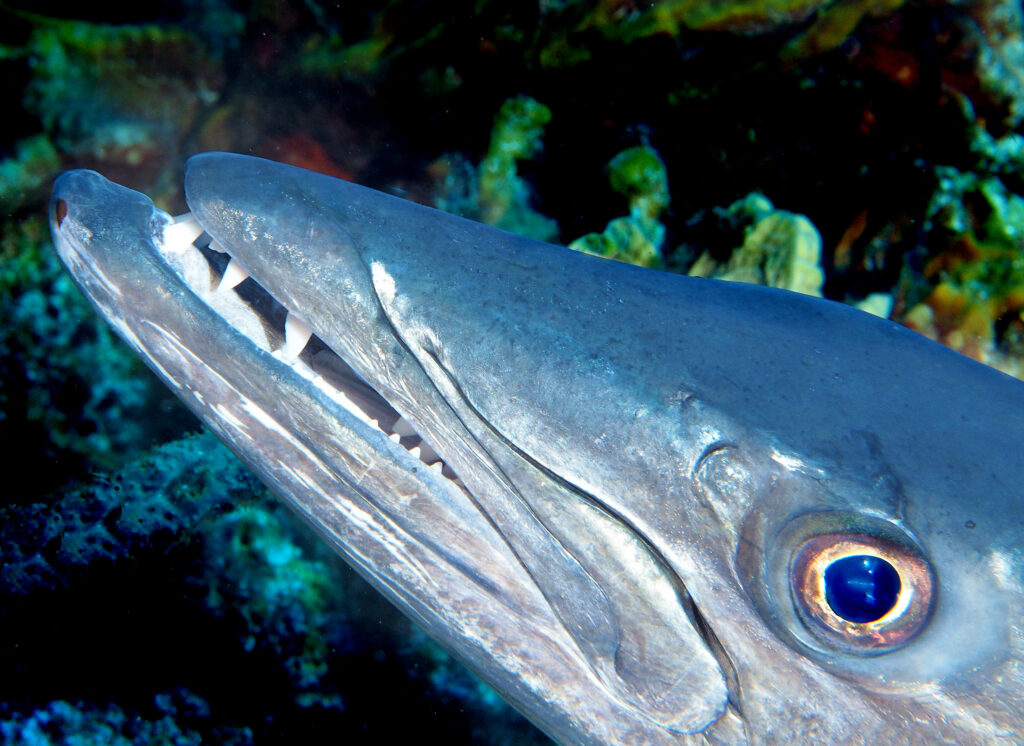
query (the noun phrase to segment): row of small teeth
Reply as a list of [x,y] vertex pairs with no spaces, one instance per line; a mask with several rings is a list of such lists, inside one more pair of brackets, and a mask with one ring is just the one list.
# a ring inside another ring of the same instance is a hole
[[[402,446],[412,455],[427,465],[434,471],[456,481],[458,477],[440,458],[431,446],[422,439],[409,422],[400,417],[388,427],[368,415],[341,390],[327,383],[322,377],[300,361],[299,357],[312,337],[312,331],[304,321],[289,310],[284,325],[285,345],[272,354],[290,364],[308,377],[315,377],[314,383],[327,392],[348,411],[368,425],[372,425],[386,434],[391,441]],[[204,229],[190,213],[185,213],[165,226],[163,234],[163,247],[170,252],[181,255],[190,250],[196,250],[196,243],[204,233]],[[233,256],[229,261],[219,281],[215,293],[234,289],[250,276]],[[212,241],[207,248],[226,255],[226,251]]]
[[[173,223],[168,224],[164,229],[163,238],[164,246],[173,252],[181,254],[194,247],[195,243],[202,235],[204,230],[190,212],[175,218]],[[229,290],[236,287],[250,276],[237,260],[231,258],[218,284],[217,291]],[[222,253],[227,253],[212,241],[207,248]]]

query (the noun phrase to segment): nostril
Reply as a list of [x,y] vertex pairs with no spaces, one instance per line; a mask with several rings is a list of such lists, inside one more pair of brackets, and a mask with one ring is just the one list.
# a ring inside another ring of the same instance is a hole
[[54,215],[57,226],[60,228],[68,212],[67,203],[62,199],[55,200],[54,209]]

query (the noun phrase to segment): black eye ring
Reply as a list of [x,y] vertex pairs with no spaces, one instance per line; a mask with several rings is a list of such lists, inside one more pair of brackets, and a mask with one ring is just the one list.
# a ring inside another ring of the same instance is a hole
[[830,533],[811,537],[798,546],[793,555],[790,572],[791,592],[801,619],[812,633],[842,647],[864,654],[879,654],[897,649],[914,637],[926,623],[934,603],[934,580],[928,563],[915,547],[870,534]]

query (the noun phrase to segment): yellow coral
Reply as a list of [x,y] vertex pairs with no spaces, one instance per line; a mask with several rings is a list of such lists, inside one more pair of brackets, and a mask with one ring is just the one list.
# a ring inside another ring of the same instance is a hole
[[733,0],[656,0],[642,5],[643,11],[616,0],[604,0],[598,3],[583,25],[598,28],[608,37],[629,41],[658,34],[678,36],[683,29],[726,32],[751,36],[774,32],[786,27],[798,28],[803,24],[809,24],[807,28],[799,32],[784,52],[784,56],[793,59],[802,59],[838,47],[865,17],[880,17],[893,13],[905,0]]
[[814,225],[804,216],[781,210],[775,210],[757,221],[746,233],[743,243],[725,263],[718,263],[706,252],[690,267],[689,275],[772,286],[820,297],[824,276],[820,264],[822,245],[820,236]]

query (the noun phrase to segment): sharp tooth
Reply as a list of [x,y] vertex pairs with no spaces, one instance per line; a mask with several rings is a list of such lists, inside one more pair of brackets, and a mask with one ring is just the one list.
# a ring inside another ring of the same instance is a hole
[[419,446],[414,446],[413,448],[409,449],[409,451],[412,455],[418,459],[419,458],[420,458],[421,451]]
[[285,327],[285,334],[286,338],[285,351],[287,357],[291,359],[297,358],[313,334],[306,324],[293,313],[289,312],[286,318]]
[[400,437],[398,433],[392,433],[392,434],[388,436],[391,441],[397,444],[401,443],[400,442]]
[[249,275],[233,257],[229,263],[222,276],[219,284],[216,290],[221,291],[232,289],[245,280]]
[[377,426],[377,422],[371,419],[343,392],[335,388],[325,381],[322,376],[318,378],[322,383],[324,390],[334,397],[336,401],[350,413],[365,423]]
[[203,229],[190,213],[175,217],[175,222],[165,226],[163,234],[163,246],[169,251],[176,253],[183,253],[202,234]]
[[440,458],[430,445],[423,441],[420,446],[421,452],[420,459],[428,464],[433,464],[440,461]]
[[393,431],[403,437],[417,434],[409,422],[400,417],[395,423],[392,428]]

